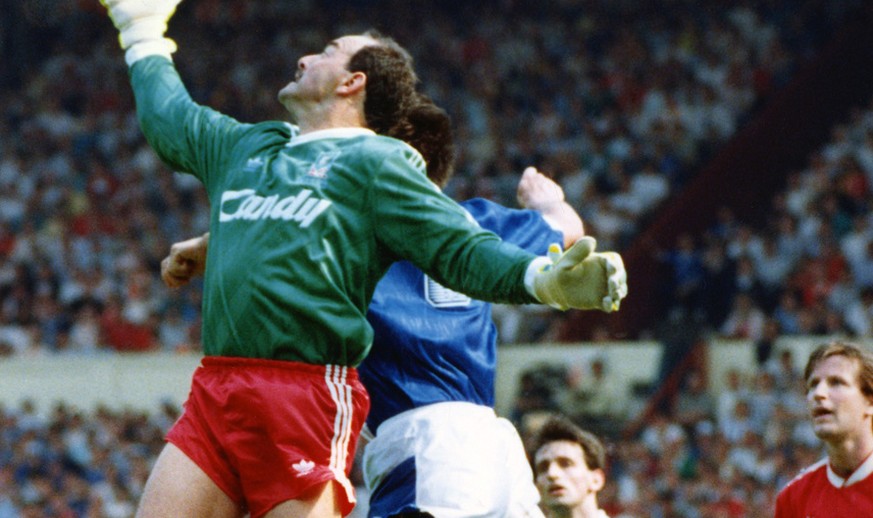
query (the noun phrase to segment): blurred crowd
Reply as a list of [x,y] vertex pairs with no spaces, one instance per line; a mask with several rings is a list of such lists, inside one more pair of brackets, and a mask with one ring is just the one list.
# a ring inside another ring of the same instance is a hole
[[[175,58],[194,99],[247,122],[286,117],[274,95],[292,77],[298,56],[318,49],[335,35],[376,26],[393,35],[415,55],[425,90],[452,114],[458,142],[457,176],[446,191],[456,197],[485,196],[512,206],[519,173],[531,163],[557,178],[603,248],[622,248],[651,214],[719,144],[723,142],[818,49],[859,1],[808,0],[800,3],[758,0],[732,2],[669,0],[643,3],[608,0],[527,2],[509,0],[457,3],[438,0],[411,3],[400,0],[336,0],[328,10],[316,2],[200,0],[182,3],[169,32],[181,44]],[[112,28],[99,5],[93,1],[29,0],[5,3],[0,20],[0,199],[0,354],[199,349],[199,286],[171,293],[160,284],[157,268],[171,243],[207,230],[209,204],[199,184],[188,176],[167,171],[144,142],[135,119],[126,68]],[[547,338],[548,315],[541,326],[514,326],[535,332],[520,335],[507,326],[505,342]]]
[[756,343],[760,355],[766,360],[777,335],[838,335],[867,338],[873,336],[873,102],[872,98],[869,105],[857,107],[846,120],[833,128],[830,140],[812,155],[805,167],[790,174],[785,189],[774,194],[766,223],[757,229],[728,209],[722,209],[717,224],[701,237],[682,233],[672,249],[659,252],[670,273],[663,289],[664,300],[671,300],[671,310],[681,318],[699,321],[724,337],[747,339]]
[[153,463],[164,444],[163,436],[178,416],[179,410],[169,403],[154,413],[130,410],[116,411],[103,407],[87,413],[60,403],[49,412],[36,408],[32,402],[24,400],[18,408],[0,408],[0,518],[127,518],[132,517]]

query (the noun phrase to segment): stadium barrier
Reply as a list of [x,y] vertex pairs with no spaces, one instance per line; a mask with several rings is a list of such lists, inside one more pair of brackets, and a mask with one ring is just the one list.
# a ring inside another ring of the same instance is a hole
[[[199,354],[155,353],[136,354],[104,354],[92,356],[50,355],[31,357],[9,357],[0,359],[0,403],[8,408],[17,407],[24,399],[32,399],[41,413],[48,413],[57,402],[61,401],[88,412],[101,404],[116,409],[130,408],[144,410],[157,409],[165,400],[180,405],[187,396],[191,377],[201,358]],[[629,398],[631,412],[642,409],[646,402],[635,393],[634,386],[657,386],[663,349],[658,341],[629,341],[619,342],[502,346],[499,350],[496,389],[496,409],[498,414],[508,416],[517,393],[519,376],[527,369],[541,364],[584,369],[594,358],[603,359],[613,379],[621,383]],[[723,387],[726,372],[733,367],[748,374],[755,371],[754,344],[749,341],[712,339],[707,341],[705,358],[710,390],[717,392]],[[798,369],[802,369],[811,348],[829,339],[825,337],[783,337],[777,342],[775,352],[786,347],[791,349]]]

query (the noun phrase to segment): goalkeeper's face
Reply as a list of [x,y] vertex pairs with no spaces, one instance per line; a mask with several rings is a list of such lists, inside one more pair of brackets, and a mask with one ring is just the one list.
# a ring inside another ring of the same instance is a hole
[[306,55],[299,59],[294,79],[283,88],[278,95],[279,100],[293,116],[300,106],[321,104],[335,99],[345,91],[343,87],[353,73],[348,70],[347,66],[352,56],[363,47],[378,44],[372,37],[360,35],[342,36],[328,43],[321,53]]

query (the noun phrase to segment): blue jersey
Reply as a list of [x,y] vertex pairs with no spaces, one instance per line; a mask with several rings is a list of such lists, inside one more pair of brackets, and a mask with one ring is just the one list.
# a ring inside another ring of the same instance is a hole
[[[493,406],[497,339],[496,330],[491,318],[491,305],[450,290],[438,284],[409,262],[394,263],[378,284],[369,307],[367,318],[374,330],[374,342],[369,354],[359,367],[359,374],[371,397],[371,408],[367,421],[368,428],[375,433],[379,425],[390,417],[414,408],[438,402],[457,401]],[[551,243],[563,243],[563,234],[549,226],[539,213],[534,211],[509,209],[484,199],[472,199],[461,204],[482,227],[495,233],[504,240],[536,254],[544,255]]]

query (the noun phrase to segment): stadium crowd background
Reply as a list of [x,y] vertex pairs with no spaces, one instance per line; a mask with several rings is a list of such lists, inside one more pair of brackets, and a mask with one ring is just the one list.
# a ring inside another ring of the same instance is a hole
[[[806,61],[814,59],[863,1],[656,1],[469,2],[337,1],[328,9],[316,2],[188,0],[174,19],[170,32],[181,45],[175,59],[196,100],[246,121],[285,117],[274,95],[293,74],[296,59],[339,34],[375,26],[398,38],[416,57],[425,90],[452,114],[459,146],[458,174],[447,190],[454,197],[486,196],[511,206],[519,173],[530,163],[558,179],[602,248],[625,249],[663,205],[686,184],[702,164],[773,99]],[[207,230],[208,203],[196,181],[167,171],[146,145],[136,124],[124,63],[111,26],[97,2],[30,1],[1,3],[0,34],[0,355],[108,354],[146,350],[195,351],[199,350],[199,285],[172,293],[161,285],[157,268],[172,242]],[[718,394],[707,392],[705,373],[684,376],[679,390],[632,434],[620,435],[625,416],[614,416],[615,428],[598,430],[611,438],[610,483],[600,499],[612,516],[767,516],[780,486],[821,453],[806,421],[796,372],[785,372],[773,344],[782,335],[873,336],[873,92],[867,105],[860,104],[831,130],[832,136],[773,196],[765,226],[754,226],[726,207],[708,231],[651,246],[668,270],[657,301],[668,321],[694,322],[711,333],[755,342],[760,370]],[[103,409],[94,412],[59,406],[46,417],[27,405],[0,409],[0,516],[129,516],[176,408],[151,414]],[[540,381],[519,395],[513,419],[524,432],[544,409],[584,415],[586,409],[573,407],[574,372],[532,373]],[[554,340],[562,317],[503,307],[499,313],[504,343]]]

